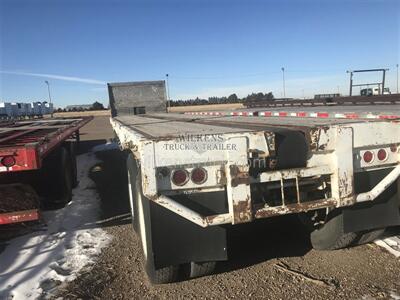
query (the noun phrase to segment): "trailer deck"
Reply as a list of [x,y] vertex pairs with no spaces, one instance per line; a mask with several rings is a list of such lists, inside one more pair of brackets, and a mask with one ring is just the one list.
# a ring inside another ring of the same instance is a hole
[[28,184],[10,183],[7,180],[13,175],[21,171],[27,171],[40,169],[44,160],[51,152],[59,147],[62,143],[68,139],[73,138],[79,139],[79,129],[90,121],[93,117],[84,117],[86,118],[47,119],[23,121],[6,121],[0,123],[0,225],[37,220],[40,218],[38,195]]
[[219,116],[176,114],[172,113],[165,114],[161,113],[157,114],[135,115],[129,115],[116,117],[115,120],[148,138],[153,139],[158,139],[178,137],[183,135],[196,134],[216,134],[235,133],[262,130],[268,130],[275,131],[279,128],[282,129],[303,130],[325,126],[372,122],[377,122],[379,119],[348,119],[326,118],[321,119],[307,118],[285,118],[273,117],[269,118],[238,116]]
[[[90,121],[91,117],[86,118],[62,119],[63,118],[54,119],[50,119],[23,121],[8,122],[0,123],[0,156],[1,160],[0,167],[0,173],[39,169],[44,158],[58,145],[78,132],[80,128]],[[10,159],[10,163],[3,163],[6,158]]]

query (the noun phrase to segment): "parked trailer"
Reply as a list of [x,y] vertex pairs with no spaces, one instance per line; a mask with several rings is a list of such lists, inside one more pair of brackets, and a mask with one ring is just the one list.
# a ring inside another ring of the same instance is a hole
[[67,203],[71,198],[71,190],[77,183],[75,149],[75,143],[72,138],[79,139],[79,129],[93,118],[75,118],[0,122],[0,225],[38,220],[40,216],[39,209],[44,206]]
[[53,113],[54,109],[52,103],[44,102],[21,103],[13,102],[12,103],[6,102],[0,102],[0,119],[22,119],[36,117],[41,117],[44,115]]
[[[400,224],[398,191],[400,183],[400,119],[372,119],[298,118],[229,116],[219,115],[212,116],[165,113],[127,114],[126,108],[121,115],[115,108],[111,124],[123,150],[128,153],[127,166],[131,211],[134,229],[141,239],[147,273],[153,283],[164,283],[174,281],[182,268],[190,268],[190,278],[212,273],[216,261],[228,260],[227,227],[252,222],[258,219],[297,214],[310,232],[312,247],[322,250],[333,250],[371,241],[380,235],[386,227]],[[131,108],[136,106],[136,98],[132,97]],[[109,84],[109,89],[118,89]]]

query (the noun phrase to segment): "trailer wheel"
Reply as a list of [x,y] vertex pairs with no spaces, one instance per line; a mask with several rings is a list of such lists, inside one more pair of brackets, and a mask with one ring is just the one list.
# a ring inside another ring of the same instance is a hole
[[138,219],[137,205],[136,192],[136,182],[137,170],[138,170],[136,162],[132,154],[129,154],[126,164],[127,165],[128,187],[129,199],[131,214],[132,223],[134,231],[138,233],[139,224]]
[[354,243],[357,239],[358,235],[354,232],[344,233],[343,224],[343,216],[339,211],[339,213],[330,218],[323,226],[318,229],[316,229],[312,232],[310,237],[311,243],[313,248],[319,250],[335,250],[348,247]]
[[135,189],[138,217],[139,231],[143,253],[145,261],[145,266],[146,272],[150,281],[155,284],[161,284],[173,282],[177,280],[178,276],[179,266],[175,265],[166,266],[158,269],[155,268],[152,244],[151,224],[150,213],[150,201],[143,193],[142,188],[140,167],[138,165],[136,175],[136,182]]
[[386,228],[382,228],[380,229],[370,230],[365,232],[365,231],[361,233],[358,233],[358,236],[356,244],[359,245],[370,243],[377,239],[384,233],[385,229]]
[[210,262],[191,262],[190,267],[190,278],[193,278],[200,277],[212,274],[214,271],[216,266],[216,262],[214,261]]
[[59,197],[57,197],[55,202],[62,204],[66,204],[72,200],[72,180],[71,175],[72,171],[71,160],[70,156],[66,149],[62,147],[61,150],[61,159],[60,163],[61,169],[59,172],[56,172],[58,176],[57,180],[59,184],[59,190],[60,188]]
[[42,183],[42,189],[44,192],[47,204],[63,205],[71,201],[72,197],[71,158],[69,152],[63,147],[61,147],[57,150],[56,150],[45,160],[42,172],[43,172],[44,176],[43,175],[44,180]]
[[71,162],[71,176],[72,188],[76,188],[78,185],[79,184],[77,172],[77,168],[76,151],[76,142],[69,142],[69,151]]

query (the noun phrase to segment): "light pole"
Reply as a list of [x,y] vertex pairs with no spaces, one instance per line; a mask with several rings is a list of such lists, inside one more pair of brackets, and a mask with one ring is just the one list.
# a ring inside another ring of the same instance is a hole
[[50,90],[50,85],[48,81],[46,79],[45,83],[47,84],[49,97],[49,105],[51,114],[51,118],[53,118],[53,111],[51,106],[52,102]]
[[396,64],[397,79],[397,93],[399,93],[399,64]]
[[170,112],[168,111],[169,105],[169,100],[170,102],[169,97],[169,75],[167,72],[166,77],[167,93],[167,112]]
[[285,85],[285,70],[283,66],[281,69],[282,70],[283,80],[283,98],[286,98]]

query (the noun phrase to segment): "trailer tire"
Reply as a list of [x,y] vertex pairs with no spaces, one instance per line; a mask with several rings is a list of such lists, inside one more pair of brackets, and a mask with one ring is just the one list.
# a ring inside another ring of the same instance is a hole
[[137,170],[138,170],[136,161],[132,154],[129,154],[127,160],[126,164],[127,168],[128,183],[129,201],[130,206],[132,223],[134,230],[137,234],[139,229],[138,214],[137,208],[136,189],[136,182]]
[[377,239],[384,233],[385,229],[386,228],[383,228],[379,229],[371,230],[361,233],[359,233],[358,236],[356,244],[359,245],[370,243]]
[[74,142],[70,142],[69,145],[69,151],[71,162],[71,176],[72,188],[76,188],[78,185],[79,184],[77,170],[76,149],[76,143]]
[[150,281],[155,284],[161,284],[174,282],[178,279],[179,265],[170,265],[157,269],[155,268],[152,244],[151,221],[150,200],[143,195],[142,187],[140,166],[138,166],[136,176],[136,185],[135,185],[138,216],[139,232],[145,263],[146,272]]
[[358,236],[355,232],[344,233],[343,220],[343,216],[341,212],[330,218],[322,227],[313,231],[310,236],[311,243],[313,248],[317,250],[335,250],[345,248],[350,246],[357,240]]
[[190,278],[193,278],[200,277],[212,274],[214,271],[216,266],[216,262],[214,261],[210,262],[191,262],[190,267]]
[[61,170],[58,171],[57,181],[60,191],[58,196],[55,201],[56,203],[65,204],[69,203],[72,199],[72,179],[71,172],[72,174],[71,160],[70,155],[64,147],[61,147],[61,160],[60,162]]

